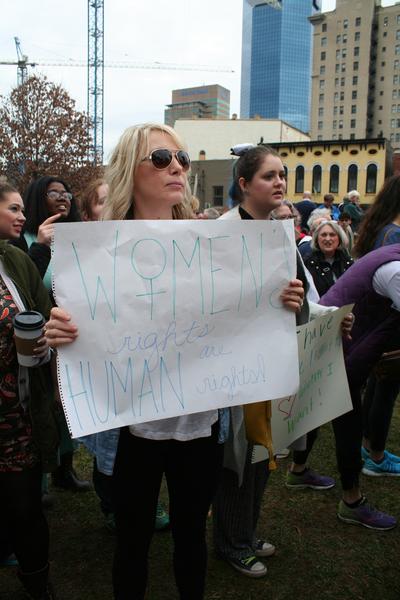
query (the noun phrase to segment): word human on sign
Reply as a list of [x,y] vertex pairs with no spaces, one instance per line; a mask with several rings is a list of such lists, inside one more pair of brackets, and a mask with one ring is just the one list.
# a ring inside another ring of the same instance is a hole
[[[124,425],[198,412],[280,396],[296,391],[298,381],[296,339],[294,315],[281,306],[280,293],[295,275],[295,250],[292,224],[282,222],[216,221],[126,221],[65,224],[56,226],[53,253],[53,276],[57,304],[67,309],[79,330],[79,337],[73,344],[59,350],[58,371],[64,407],[73,436],[79,436]],[[288,362],[293,366],[288,377]]]

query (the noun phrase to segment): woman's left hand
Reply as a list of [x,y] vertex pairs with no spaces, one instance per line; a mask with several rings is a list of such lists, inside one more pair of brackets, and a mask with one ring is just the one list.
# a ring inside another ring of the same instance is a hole
[[300,312],[304,302],[304,289],[302,280],[295,279],[295,280],[290,281],[288,286],[281,292],[280,298],[284,306],[289,310],[296,312]]
[[352,339],[351,334],[350,336],[351,332],[354,322],[355,318],[353,314],[354,313],[348,313],[343,319],[341,323],[342,334],[345,339],[350,340]]

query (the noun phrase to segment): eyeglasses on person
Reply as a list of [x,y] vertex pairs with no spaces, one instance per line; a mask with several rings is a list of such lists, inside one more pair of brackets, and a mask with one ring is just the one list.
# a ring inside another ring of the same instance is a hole
[[150,155],[142,159],[143,161],[150,160],[155,168],[161,170],[167,168],[171,163],[174,156],[184,171],[188,171],[190,167],[190,159],[188,154],[186,151],[180,150],[174,152],[170,151],[172,150],[160,148],[152,151]]
[[57,200],[61,198],[65,200],[71,201],[73,197],[71,193],[66,191],[60,192],[59,192],[55,190],[49,190],[51,191],[47,192],[47,197],[52,200]]

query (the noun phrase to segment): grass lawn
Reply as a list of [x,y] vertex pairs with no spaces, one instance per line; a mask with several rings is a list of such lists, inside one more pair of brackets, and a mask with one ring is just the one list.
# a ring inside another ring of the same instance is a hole
[[[340,494],[339,486],[325,492],[307,490],[289,491],[284,486],[284,476],[288,460],[283,460],[271,477],[265,496],[259,532],[278,547],[276,555],[267,559],[268,573],[264,579],[252,580],[239,574],[213,555],[211,535],[209,541],[210,555],[206,600],[400,600],[399,562],[400,552],[400,527],[385,534],[341,523],[336,518],[336,507]],[[56,491],[57,504],[48,514],[51,531],[51,558],[53,579],[61,600],[111,600],[110,571],[113,549],[113,536],[105,529],[95,493],[77,494]],[[154,535],[151,551],[149,600],[175,600],[177,596],[174,584],[171,561],[171,533],[163,532]],[[363,490],[378,507],[400,518],[400,478],[370,478],[362,476]],[[311,456],[311,465],[322,473],[336,476],[333,438],[330,426],[324,426]],[[0,600],[20,600],[24,598],[13,568],[0,570]],[[399,409],[392,423],[389,449],[400,454],[400,414]],[[84,451],[80,451],[80,471],[90,477],[91,461]],[[167,493],[163,489],[163,498],[167,504]]]

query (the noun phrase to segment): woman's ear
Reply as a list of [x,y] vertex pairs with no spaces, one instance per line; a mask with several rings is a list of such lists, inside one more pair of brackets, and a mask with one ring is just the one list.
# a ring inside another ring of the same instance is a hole
[[241,177],[238,179],[238,183],[242,193],[245,194],[246,192],[246,188],[247,184],[245,179],[243,178],[245,177]]

